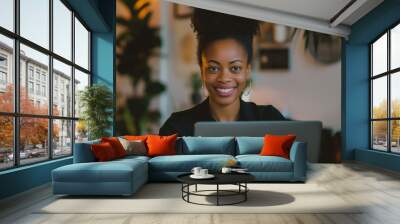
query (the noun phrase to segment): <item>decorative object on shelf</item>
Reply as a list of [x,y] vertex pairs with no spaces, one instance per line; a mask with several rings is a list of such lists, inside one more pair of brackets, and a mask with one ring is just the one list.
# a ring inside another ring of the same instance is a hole
[[260,70],[277,69],[289,69],[289,44],[293,39],[298,29],[289,27],[282,25],[263,22],[260,27],[260,34],[258,38],[258,48],[259,68]]
[[341,57],[341,37],[331,35],[305,30],[303,35],[305,43],[305,49],[319,62],[325,64],[329,64],[337,62]]
[[79,105],[82,109],[81,118],[87,126],[89,139],[97,139],[106,136],[110,136],[110,133],[108,131],[112,126],[113,102],[112,92],[110,91],[108,87],[102,84],[96,84],[87,87],[79,94],[80,98]]
[[287,48],[262,48],[260,49],[259,50],[259,65],[260,70],[275,69],[288,69],[289,67],[289,49]]
[[292,40],[294,36],[297,31],[297,28],[290,27],[278,24],[268,23],[269,22],[265,22],[261,24],[260,29],[260,43],[267,44],[286,44],[292,41]]

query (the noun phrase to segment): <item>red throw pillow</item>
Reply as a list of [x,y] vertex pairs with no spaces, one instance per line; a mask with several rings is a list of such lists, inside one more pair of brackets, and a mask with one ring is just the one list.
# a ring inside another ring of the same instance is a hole
[[148,149],[148,156],[155,157],[153,156],[170,155],[175,155],[176,153],[176,148],[175,148],[177,136],[175,133],[174,135],[166,136],[153,135],[149,135],[146,140]]
[[109,142],[104,142],[97,144],[93,144],[91,145],[91,149],[97,161],[107,161],[112,160],[117,158],[117,157],[114,150]]
[[140,136],[127,135],[122,137],[126,139],[126,140],[133,141],[139,140],[145,142],[147,137],[146,135]]
[[287,159],[290,159],[290,149],[296,137],[295,135],[281,135],[283,136],[275,135],[265,135],[264,138],[264,144],[262,149],[260,153],[260,155],[265,156],[278,156],[283,157]]
[[120,142],[117,137],[103,137],[101,140],[101,142],[106,142],[110,143],[110,144],[114,150],[116,155],[118,158],[125,157],[126,155],[126,150],[125,150]]

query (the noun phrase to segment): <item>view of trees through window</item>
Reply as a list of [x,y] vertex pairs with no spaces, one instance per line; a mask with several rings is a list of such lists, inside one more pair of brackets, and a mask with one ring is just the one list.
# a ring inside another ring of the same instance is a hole
[[389,30],[372,43],[370,47],[371,55],[371,109],[371,144],[373,149],[378,150],[397,153],[400,153],[400,61],[400,25],[397,25]]
[[[72,155],[73,142],[87,140],[87,132],[85,124],[78,120],[80,115],[79,104],[80,93],[86,86],[90,85],[90,33],[85,25],[63,0],[18,0],[19,4],[15,4],[15,0],[3,0],[0,8],[0,166],[1,170],[61,157]],[[20,18],[15,19],[15,11],[19,11]],[[13,23],[20,20],[19,24]]]

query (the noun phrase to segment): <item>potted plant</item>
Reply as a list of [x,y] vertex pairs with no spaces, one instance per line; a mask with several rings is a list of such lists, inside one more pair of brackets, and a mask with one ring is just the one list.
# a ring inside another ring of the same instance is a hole
[[88,136],[89,140],[100,138],[106,136],[110,136],[109,130],[112,124],[111,118],[112,116],[112,109],[113,103],[112,94],[108,87],[104,85],[100,84],[94,84],[94,85],[87,87],[79,94],[80,98],[79,105],[82,109],[81,119],[84,121],[79,124],[85,124],[87,128]]

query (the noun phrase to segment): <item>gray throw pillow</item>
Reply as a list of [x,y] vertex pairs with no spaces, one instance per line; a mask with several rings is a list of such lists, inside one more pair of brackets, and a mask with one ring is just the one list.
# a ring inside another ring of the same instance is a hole
[[147,154],[147,150],[144,142],[140,140],[134,140],[132,141],[124,139],[119,137],[119,140],[125,150],[128,156],[129,155],[135,155],[146,156]]

